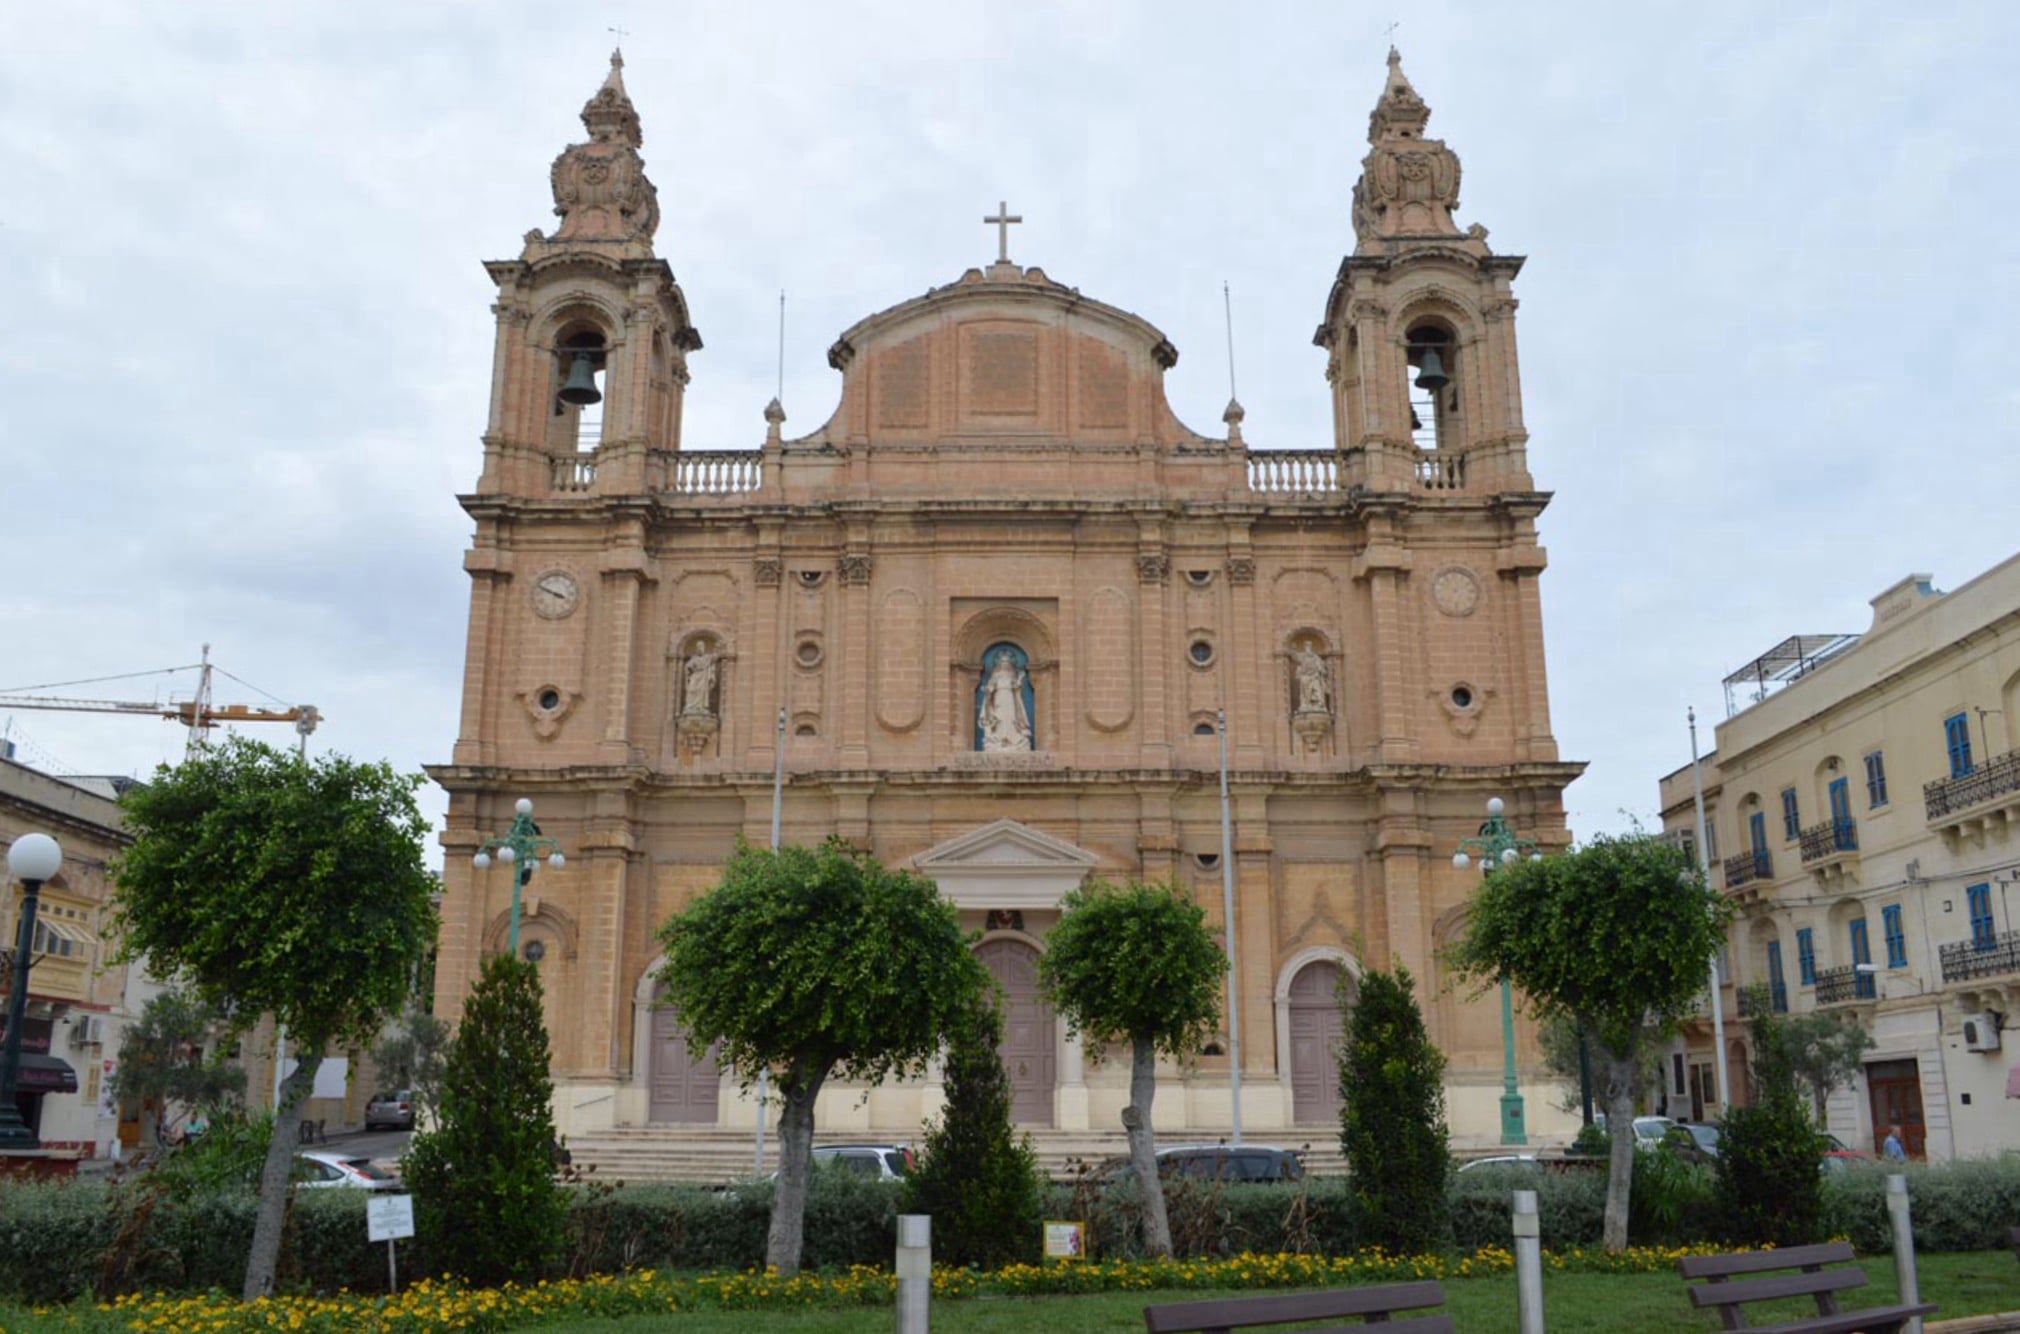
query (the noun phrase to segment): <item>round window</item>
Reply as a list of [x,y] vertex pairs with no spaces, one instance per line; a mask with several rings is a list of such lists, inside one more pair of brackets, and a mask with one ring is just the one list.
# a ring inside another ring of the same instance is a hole
[[1206,639],[1196,639],[1190,644],[1188,652],[1192,663],[1197,666],[1205,666],[1211,663],[1214,657],[1213,645]]
[[545,712],[554,712],[561,706],[561,696],[557,689],[550,687],[539,691],[536,700],[538,708]]
[[820,642],[811,638],[798,643],[795,650],[795,659],[801,667],[811,668],[819,665],[823,656]]
[[1451,692],[1451,700],[1454,707],[1462,710],[1470,708],[1473,703],[1473,694],[1469,688],[1462,685],[1454,688]]
[[523,947],[522,952],[527,961],[537,964],[544,959],[546,951],[545,943],[540,940],[535,939],[527,942]]

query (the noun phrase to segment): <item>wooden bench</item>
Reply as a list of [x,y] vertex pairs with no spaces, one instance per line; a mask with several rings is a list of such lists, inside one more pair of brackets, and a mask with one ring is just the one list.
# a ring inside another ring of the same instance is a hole
[[[1233,1329],[1352,1316],[1364,1317],[1367,1324],[1379,1324],[1386,1334],[1456,1334],[1450,1317],[1440,1312],[1396,1318],[1394,1313],[1441,1306],[1445,1299],[1440,1282],[1427,1280],[1295,1294],[1275,1294],[1160,1305],[1144,1308],[1145,1321],[1150,1334],[1226,1334]],[[1336,1334],[1349,1326],[1337,1326],[1330,1329],[1308,1330],[1299,1334]]]
[[[1726,1330],[1753,1329],[1793,1334],[1896,1334],[1910,1319],[1935,1313],[1935,1304],[1839,1311],[1836,1294],[1865,1285],[1868,1280],[1860,1267],[1827,1269],[1823,1266],[1854,1261],[1850,1243],[1838,1243],[1684,1258],[1678,1261],[1683,1278],[1709,1280],[1687,1288],[1694,1308],[1717,1307]],[[1760,1326],[1749,1325],[1741,1308],[1745,1303],[1807,1296],[1815,1298],[1816,1316]],[[1799,1272],[1779,1274],[1773,1272],[1792,1269]]]

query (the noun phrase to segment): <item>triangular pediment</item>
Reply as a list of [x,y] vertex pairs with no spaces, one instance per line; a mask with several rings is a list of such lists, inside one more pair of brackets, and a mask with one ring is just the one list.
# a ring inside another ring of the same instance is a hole
[[1081,848],[1006,817],[942,843],[913,859],[920,871],[936,876],[963,871],[1065,873],[1077,879],[1095,868],[1099,858]]

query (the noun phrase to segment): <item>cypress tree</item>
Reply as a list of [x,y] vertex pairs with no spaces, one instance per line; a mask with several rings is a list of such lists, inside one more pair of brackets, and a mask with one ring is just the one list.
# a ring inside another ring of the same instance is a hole
[[1358,1001],[1347,1002],[1347,1036],[1340,1059],[1340,1083],[1343,1099],[1341,1144],[1351,1172],[1350,1182],[1369,1240],[1395,1254],[1421,1254],[1444,1246],[1448,1230],[1447,1184],[1450,1162],[1443,1089],[1446,1058],[1430,1041],[1408,971],[1399,964],[1393,974],[1374,970],[1360,978]]
[[439,1127],[416,1135],[401,1166],[416,1199],[418,1229],[433,1268],[479,1285],[539,1280],[562,1249],[567,1205],[555,1178],[555,1138],[551,1110],[552,1086],[538,972],[532,963],[501,954],[486,958],[444,1065]]
[[1013,1129],[1011,1083],[999,1053],[1004,1022],[996,1005],[980,997],[951,1032],[943,1070],[947,1104],[941,1117],[929,1128],[921,1161],[906,1181],[905,1210],[934,1215],[934,1257],[953,1264],[989,1267],[1037,1258],[1041,1216],[1041,1183],[1028,1136],[1018,1136]]

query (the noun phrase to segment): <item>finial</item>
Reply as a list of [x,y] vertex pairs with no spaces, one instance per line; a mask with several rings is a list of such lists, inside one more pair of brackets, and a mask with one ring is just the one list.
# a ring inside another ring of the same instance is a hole
[[782,424],[787,418],[779,398],[775,397],[766,405],[763,416],[767,423],[766,442],[767,446],[778,446],[782,439]]
[[1245,410],[1237,399],[1231,397],[1221,419],[1228,427],[1228,440],[1230,444],[1242,444],[1241,424],[1245,417]]

